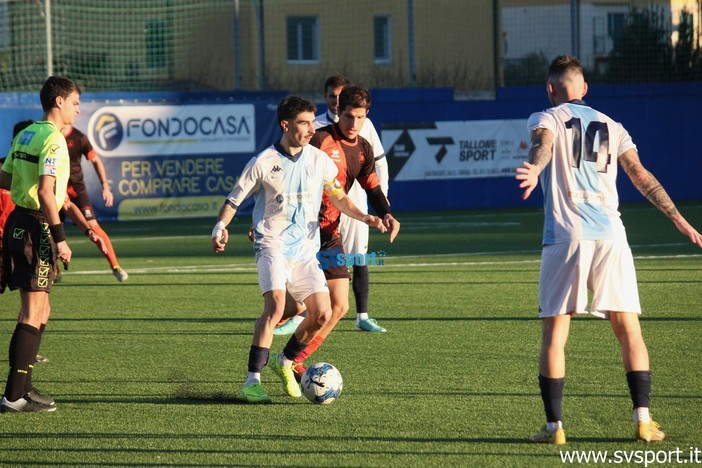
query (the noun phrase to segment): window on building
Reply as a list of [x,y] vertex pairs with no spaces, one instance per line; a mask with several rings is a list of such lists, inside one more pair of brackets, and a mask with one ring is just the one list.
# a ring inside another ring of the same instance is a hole
[[318,18],[313,16],[288,17],[287,21],[288,61],[296,63],[317,63],[319,60],[319,33]]
[[374,57],[375,63],[389,63],[391,60],[391,29],[390,16],[374,16]]
[[147,64],[148,68],[166,68],[168,58],[167,25],[165,20],[150,20],[145,22]]
[[613,41],[617,41],[622,35],[624,31],[626,24],[626,13],[608,13],[607,17],[607,21],[608,35]]
[[595,55],[604,55],[606,52],[606,40],[605,25],[604,17],[600,16],[593,17],[593,51]]

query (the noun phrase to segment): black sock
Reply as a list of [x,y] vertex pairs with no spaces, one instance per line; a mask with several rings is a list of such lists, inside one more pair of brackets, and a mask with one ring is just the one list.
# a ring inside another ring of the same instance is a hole
[[304,343],[299,341],[294,333],[287,343],[282,352],[285,357],[291,360],[293,360],[299,356],[302,352],[308,345],[308,343]]
[[263,368],[268,363],[269,353],[269,349],[253,345],[252,345],[250,349],[249,355],[248,368],[248,372],[256,373],[260,373]]
[[363,265],[361,266],[354,266],[353,270],[352,287],[356,303],[356,308],[357,314],[368,312],[369,281],[369,270],[367,265]]
[[546,416],[547,422],[554,422],[562,420],[562,401],[564,382],[564,378],[553,379],[539,375],[539,383]]
[[651,383],[651,372],[650,371],[633,371],[626,373],[627,380],[634,408],[644,407],[648,408],[650,405]]
[[27,324],[22,323],[18,323],[12,336],[9,347],[9,361],[10,369],[4,394],[9,401],[15,401],[21,397],[26,393],[25,388],[26,379],[36,358],[36,353],[37,343],[40,333],[38,329]]
[[[32,378],[33,374],[34,366],[36,359],[34,359],[29,367],[29,371],[25,380],[25,393],[29,393],[33,389]],[[46,324],[42,324],[39,329],[39,333],[36,342],[36,348],[34,353],[35,357],[38,354],[41,342],[42,337],[46,327]]]

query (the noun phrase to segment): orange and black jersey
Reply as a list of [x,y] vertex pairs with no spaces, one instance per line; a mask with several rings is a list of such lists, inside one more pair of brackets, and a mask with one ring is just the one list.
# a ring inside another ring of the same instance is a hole
[[[358,136],[353,140],[347,139],[339,128],[337,123],[316,130],[310,144],[324,151],[334,162],[338,169],[337,179],[347,193],[356,179],[367,192],[369,201],[374,209],[381,217],[389,212],[389,205],[380,188],[380,182],[376,171],[372,146],[365,138]],[[323,244],[328,240],[339,235],[338,229],[341,212],[332,205],[328,196],[324,192],[319,218],[321,239]]]
[[65,137],[67,144],[70,160],[70,174],[69,185],[77,192],[85,190],[84,179],[81,163],[83,154],[89,160],[95,159],[96,153],[87,136],[77,129],[72,128],[70,133]]

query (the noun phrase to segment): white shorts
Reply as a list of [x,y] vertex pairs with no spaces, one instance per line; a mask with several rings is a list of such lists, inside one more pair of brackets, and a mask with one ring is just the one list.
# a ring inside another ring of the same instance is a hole
[[589,313],[606,319],[609,312],[622,312],[641,313],[634,263],[630,247],[626,241],[601,240],[597,241],[577,241],[543,246],[539,285],[539,317],[547,317],[575,313],[588,313],[588,290],[593,292]]
[[[349,217],[341,213],[339,229],[342,239],[343,248],[346,253],[360,254],[364,254],[368,252],[369,232],[369,226],[366,224]],[[358,208],[365,213],[367,213],[367,194],[356,180],[347,194]]]
[[287,290],[296,301],[301,303],[312,294],[319,292],[329,292],[324,275],[323,270],[319,268],[319,261],[315,258],[303,260],[294,260],[288,259],[279,251],[272,249],[262,249],[257,252],[256,259],[259,283],[262,294],[274,290]]

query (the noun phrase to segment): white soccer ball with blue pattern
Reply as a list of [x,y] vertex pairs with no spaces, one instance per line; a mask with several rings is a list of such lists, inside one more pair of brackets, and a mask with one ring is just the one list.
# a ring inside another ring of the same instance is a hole
[[318,404],[329,404],[335,401],[341,394],[343,387],[343,380],[341,375],[337,368],[328,363],[320,362],[309,366],[301,378],[301,387],[304,394],[311,402]]

